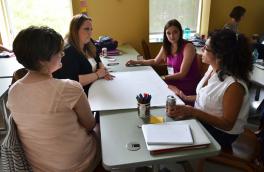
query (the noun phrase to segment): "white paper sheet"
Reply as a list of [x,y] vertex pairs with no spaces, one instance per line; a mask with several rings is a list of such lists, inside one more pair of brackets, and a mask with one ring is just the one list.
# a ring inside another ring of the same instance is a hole
[[[105,80],[99,80],[92,84],[89,90],[89,95],[88,99],[92,110],[95,111],[113,110],[122,109],[131,109],[137,107],[137,103],[136,96],[140,93],[148,93],[152,95],[151,103],[151,107],[156,106],[164,107],[166,103],[166,99],[168,95],[175,95],[171,90],[169,90],[165,82],[157,75],[153,69],[148,70],[141,70],[137,71],[119,72],[111,73],[115,76],[114,80],[109,81]],[[177,97],[176,104],[185,104]]]
[[158,151],[165,150],[168,152],[171,150],[175,149],[188,148],[201,148],[209,145],[210,143],[210,141],[205,133],[199,125],[197,121],[193,119],[189,120],[187,120],[168,122],[165,124],[170,125],[179,124],[177,125],[184,124],[189,124],[192,134],[193,140],[193,144],[189,145],[184,144],[166,145],[150,145],[146,143],[147,149],[150,151]]
[[192,145],[193,143],[193,139],[189,124],[168,124],[164,123],[166,124],[148,124],[142,125],[142,129],[145,140],[148,145],[173,145],[177,144],[188,145]]

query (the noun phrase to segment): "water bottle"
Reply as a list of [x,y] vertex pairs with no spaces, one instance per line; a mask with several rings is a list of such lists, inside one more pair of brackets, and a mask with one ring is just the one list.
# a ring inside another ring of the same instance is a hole
[[256,47],[252,53],[253,62],[254,64],[257,60],[259,56],[258,49],[257,51]]
[[184,39],[189,40],[190,39],[190,35],[191,31],[190,28],[186,27],[184,30],[183,37]]

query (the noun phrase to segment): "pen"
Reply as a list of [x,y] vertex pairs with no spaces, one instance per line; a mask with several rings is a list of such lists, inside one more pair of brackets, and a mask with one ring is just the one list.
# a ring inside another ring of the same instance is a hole
[[143,96],[140,92],[140,94],[136,96],[136,98],[138,102],[138,103],[142,104],[146,104],[150,103],[151,99],[151,95],[147,93],[144,93]]

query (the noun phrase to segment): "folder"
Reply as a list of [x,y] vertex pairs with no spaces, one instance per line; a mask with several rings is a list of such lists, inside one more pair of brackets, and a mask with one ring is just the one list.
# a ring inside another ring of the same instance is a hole
[[[211,143],[206,134],[203,130],[200,125],[195,119],[190,119],[192,120],[187,120],[168,122],[164,123],[164,125],[187,124],[189,125],[193,140],[193,144],[149,144],[146,141],[146,146],[152,155],[170,152],[179,151],[189,149],[195,149],[208,147],[210,144]],[[143,132],[144,138],[146,133]],[[143,128],[144,124],[142,127],[142,132],[143,130]]]

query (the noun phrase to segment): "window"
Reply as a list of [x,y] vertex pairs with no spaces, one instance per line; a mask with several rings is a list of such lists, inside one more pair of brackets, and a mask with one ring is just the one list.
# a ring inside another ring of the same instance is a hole
[[181,23],[183,29],[187,27],[191,29],[191,33],[199,33],[200,25],[201,12],[202,0],[150,0],[149,3],[149,42],[162,42],[163,40],[163,30],[166,23],[168,21],[175,18],[176,19]]
[[1,28],[0,27],[3,44],[7,47],[11,47],[12,42],[14,38],[18,33],[19,31],[32,25],[41,26],[48,26],[54,29],[58,32],[63,36],[67,33],[69,26],[70,21],[72,17],[72,0],[12,0],[0,0],[1,2],[0,22]]

